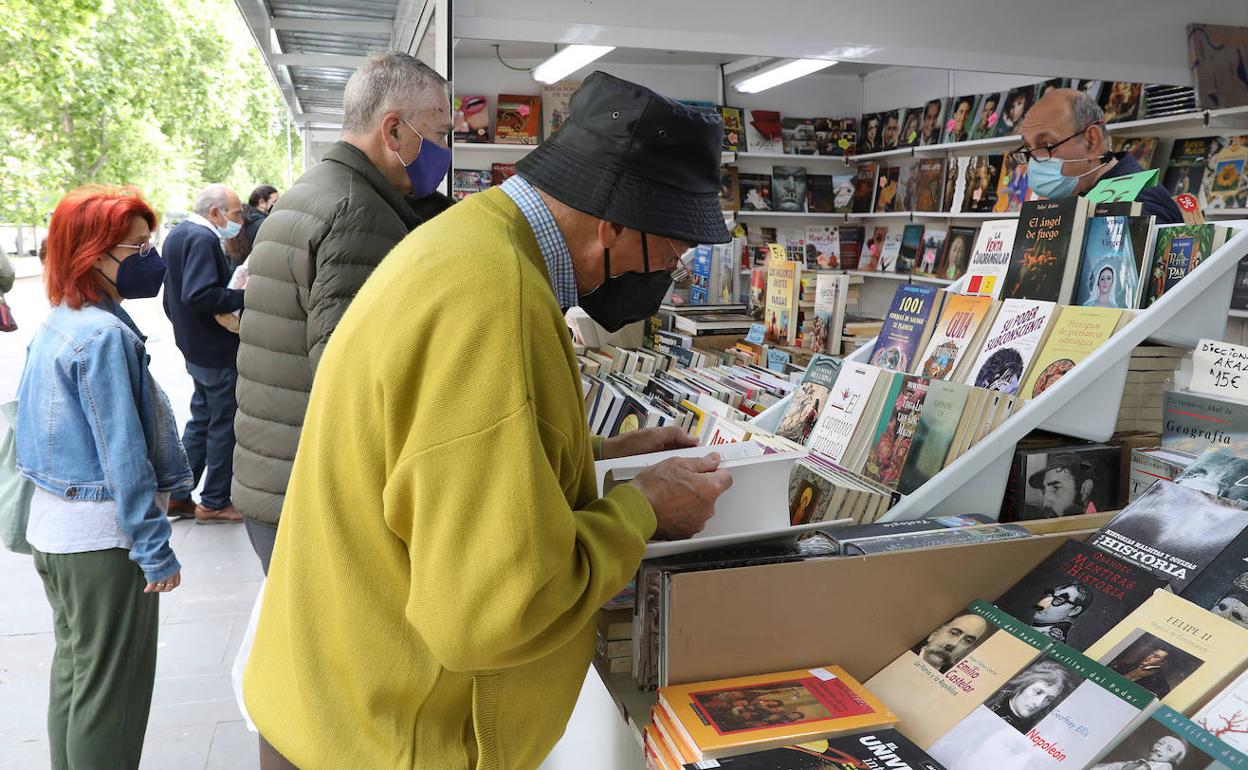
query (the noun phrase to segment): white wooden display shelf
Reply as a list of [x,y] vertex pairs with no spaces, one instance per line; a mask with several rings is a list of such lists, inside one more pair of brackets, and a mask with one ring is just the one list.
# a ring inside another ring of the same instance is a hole
[[1228,312],[1228,316],[1231,317],[1244,319],[1248,319],[1248,310],[1230,309]]
[[1017,148],[1021,143],[1021,138],[1015,134],[1006,136],[959,142],[947,142],[915,147],[913,148],[915,156],[926,157],[939,156],[948,154],[965,155],[994,154]]
[[840,213],[783,212],[773,211],[757,211],[741,210],[734,213],[737,217],[754,218],[776,218],[780,219],[791,218],[830,220],[844,221],[845,215]]
[[847,274],[851,276],[857,276],[866,279],[879,279],[886,280],[905,281],[910,278],[910,274],[901,273],[873,271],[851,270],[846,270]]
[[871,212],[851,213],[845,214],[846,220],[896,219],[911,219],[913,213],[909,211],[896,211],[894,212]]
[[1228,219],[1243,219],[1248,218],[1248,208],[1227,208],[1223,209],[1206,209],[1203,211],[1206,220],[1219,219],[1217,220]]
[[735,153],[725,153],[734,155],[737,162],[754,160],[781,161],[790,161],[797,165],[808,162],[819,163],[835,163],[843,165],[848,165],[856,162],[852,157],[769,152],[741,151]]
[[[1218,339],[1224,335],[1236,268],[1240,259],[1248,254],[1248,219],[1226,223],[1238,228],[1233,237],[1148,309],[1136,312],[1136,316],[1110,339],[1046,391],[1023,406],[992,433],[910,495],[905,496],[880,520],[887,521],[957,513],[997,516],[1017,442],[1036,428],[1094,442],[1112,437],[1133,349],[1146,342],[1194,349],[1200,338]],[[775,430],[791,396],[787,397],[754,419],[762,429]],[[869,342],[845,360],[868,362],[873,344]],[[955,292],[961,289],[965,279],[961,279],[949,288]]]
[[1012,212],[916,212],[914,218],[984,221],[999,219],[1019,218],[1019,211]]

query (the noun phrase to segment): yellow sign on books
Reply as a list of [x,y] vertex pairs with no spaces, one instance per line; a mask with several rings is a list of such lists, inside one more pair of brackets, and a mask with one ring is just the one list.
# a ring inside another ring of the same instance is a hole
[[783,244],[771,243],[767,245],[769,253],[769,261],[773,262],[778,261],[786,261],[788,260],[786,248]]

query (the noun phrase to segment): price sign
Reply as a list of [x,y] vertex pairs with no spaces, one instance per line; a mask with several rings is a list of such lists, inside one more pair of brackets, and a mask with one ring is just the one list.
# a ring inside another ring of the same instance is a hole
[[745,341],[752,344],[763,344],[765,339],[765,326],[760,323],[752,323]]
[[1193,353],[1193,374],[1190,387],[1192,391],[1242,400],[1248,400],[1248,347],[1202,338]]
[[1200,210],[1199,201],[1194,195],[1184,193],[1172,198],[1180,208],[1185,224],[1201,224],[1205,223],[1204,217]]
[[1159,173],[1158,169],[1153,169],[1124,176],[1105,179],[1095,186],[1085,197],[1091,204],[1135,201],[1142,189],[1156,184]]
[[778,373],[783,373],[791,360],[791,356],[789,352],[771,347],[768,351],[768,369]]
[[766,245],[769,253],[769,261],[788,261],[787,252],[785,247],[783,244],[771,243]]

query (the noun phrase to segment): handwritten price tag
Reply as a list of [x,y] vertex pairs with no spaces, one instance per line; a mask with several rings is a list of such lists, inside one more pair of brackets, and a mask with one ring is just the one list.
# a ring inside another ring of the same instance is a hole
[[1202,338],[1193,353],[1193,375],[1190,387],[1192,391],[1242,400],[1248,400],[1248,347]]
[[746,343],[757,344],[763,344],[765,339],[765,326],[760,323],[755,323],[750,326],[749,331],[745,339]]
[[768,369],[782,374],[791,360],[791,356],[789,352],[771,347],[768,351]]
[[767,247],[769,254],[769,261],[787,261],[788,258],[786,249],[784,245],[776,243],[768,243]]
[[1095,186],[1085,197],[1093,204],[1097,203],[1128,202],[1136,200],[1141,190],[1146,187],[1155,185],[1159,174],[1157,168],[1120,177],[1116,177],[1104,180]]

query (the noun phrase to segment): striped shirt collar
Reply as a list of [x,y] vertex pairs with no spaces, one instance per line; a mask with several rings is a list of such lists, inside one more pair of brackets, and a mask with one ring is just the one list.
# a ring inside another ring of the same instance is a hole
[[561,308],[566,309],[579,304],[571,254],[562,233],[549,209],[535,188],[518,174],[504,181],[500,189],[508,195],[521,211],[531,228],[544,259],[556,298]]

